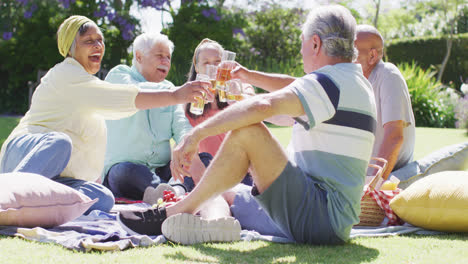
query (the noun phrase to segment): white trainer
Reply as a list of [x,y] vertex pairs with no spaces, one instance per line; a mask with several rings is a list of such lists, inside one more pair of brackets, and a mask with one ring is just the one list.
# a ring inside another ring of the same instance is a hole
[[211,220],[207,220],[195,215],[183,213],[184,214],[178,214],[168,217],[163,223],[161,229],[163,234],[168,240],[187,245],[206,242],[231,242],[240,240],[241,227],[239,221],[232,217],[225,217]]

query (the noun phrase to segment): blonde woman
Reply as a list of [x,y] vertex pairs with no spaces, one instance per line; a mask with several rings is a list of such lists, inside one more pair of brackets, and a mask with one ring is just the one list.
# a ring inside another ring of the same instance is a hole
[[[199,44],[194,51],[191,68],[188,74],[188,81],[192,81],[196,79],[197,74],[206,74],[206,65],[213,65],[217,66],[221,63],[223,48],[219,43],[211,39],[205,38]],[[206,104],[202,115],[195,115],[189,112],[190,104],[187,104],[185,113],[191,124],[194,127],[230,105],[226,102],[220,102],[218,94],[216,94],[214,101]],[[209,153],[214,157],[221,144],[225,137],[225,133],[207,138],[200,143],[199,150],[201,152],[205,152]],[[250,95],[255,95],[253,87],[248,84],[243,84],[244,93]]]

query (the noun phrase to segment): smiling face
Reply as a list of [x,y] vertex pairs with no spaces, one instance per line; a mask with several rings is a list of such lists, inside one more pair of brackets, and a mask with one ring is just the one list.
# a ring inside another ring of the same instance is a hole
[[147,81],[154,82],[159,82],[163,81],[166,77],[168,73],[171,66],[171,53],[170,49],[166,44],[162,43],[156,43],[151,49],[144,53],[140,50],[136,51],[136,60],[138,64],[138,69],[139,71]]
[[100,68],[102,59],[104,55],[105,50],[105,46],[103,40],[103,34],[95,24],[91,24],[83,34],[77,33],[77,36],[75,40],[75,48],[73,58],[77,60],[84,68],[88,73],[93,74],[97,73]]
[[220,64],[222,59],[222,51],[212,45],[207,45],[200,50],[198,55],[196,59],[197,60],[195,66],[195,71],[200,74],[205,74],[206,72],[206,65],[216,65],[216,66]]

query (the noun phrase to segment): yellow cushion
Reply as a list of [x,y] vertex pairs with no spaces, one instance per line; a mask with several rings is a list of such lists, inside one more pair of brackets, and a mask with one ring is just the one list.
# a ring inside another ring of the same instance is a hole
[[405,221],[413,225],[429,229],[441,231],[468,232],[468,171],[445,171],[430,175],[414,183],[395,197],[390,204],[391,207],[396,214]]

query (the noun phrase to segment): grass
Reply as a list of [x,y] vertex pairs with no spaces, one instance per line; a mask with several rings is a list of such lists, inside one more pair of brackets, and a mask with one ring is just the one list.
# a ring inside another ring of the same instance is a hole
[[[416,160],[421,158],[427,155],[432,152],[437,150],[445,146],[468,141],[468,136],[467,131],[462,129],[442,128],[434,128],[416,127],[416,137],[414,159]],[[286,127],[279,127],[272,125],[270,125],[274,135],[278,138],[280,142],[284,147],[288,145],[291,134],[291,129]]]
[[[138,248],[115,252],[97,252],[83,253],[71,251],[54,244],[45,244],[27,241],[19,238],[5,237],[0,236],[0,263],[31,263],[35,264],[50,263],[166,263],[468,263],[468,236],[464,234],[450,234],[448,235],[428,236],[414,235],[380,238],[358,238],[343,246],[330,246],[288,245],[270,243],[262,241],[246,242],[205,244],[190,246],[175,245],[171,243],[145,248]],[[416,128],[417,137],[415,159],[420,158],[444,146],[467,141],[468,137],[463,129]],[[13,118],[0,118],[0,142],[3,142],[19,119]],[[291,132],[290,128],[282,128],[271,126],[272,131],[279,139],[282,145],[287,145]]]
[[0,147],[13,129],[18,123],[19,122],[19,118],[11,117],[0,117]]
[[53,244],[43,244],[25,241],[18,238],[5,237],[0,239],[0,263],[65,263],[69,264],[78,263],[452,263],[466,263],[468,259],[468,251],[465,250],[468,244],[468,239],[467,235],[452,234],[450,235],[428,236],[420,236],[416,235],[380,238],[360,238],[342,246],[330,246],[288,245],[270,243],[262,241],[247,242],[203,244],[191,246],[183,246],[171,244],[167,244],[145,248],[138,248],[113,252],[94,252],[86,253],[74,252]]

